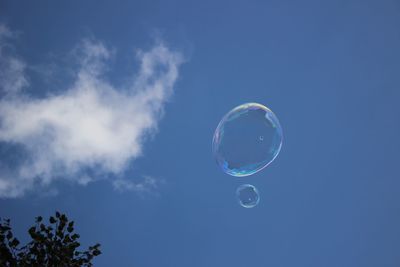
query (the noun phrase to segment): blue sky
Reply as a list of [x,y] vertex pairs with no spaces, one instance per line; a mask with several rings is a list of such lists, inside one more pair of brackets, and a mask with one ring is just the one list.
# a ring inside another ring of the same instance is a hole
[[[151,1],[90,1],[40,2],[0,1],[0,40],[1,138],[0,217],[10,217],[18,237],[23,238],[36,215],[48,216],[56,210],[66,212],[76,223],[84,245],[100,242],[103,253],[95,262],[95,266],[179,267],[305,266],[395,267],[400,265],[400,185],[398,168],[400,100],[400,3],[395,1]],[[284,142],[280,155],[269,167],[251,177],[235,178],[220,172],[211,155],[211,143],[214,130],[222,116],[232,108],[246,102],[259,102],[271,108],[280,120],[284,133]],[[235,189],[244,182],[254,184],[262,194],[260,204],[254,209],[242,209],[235,200]]]

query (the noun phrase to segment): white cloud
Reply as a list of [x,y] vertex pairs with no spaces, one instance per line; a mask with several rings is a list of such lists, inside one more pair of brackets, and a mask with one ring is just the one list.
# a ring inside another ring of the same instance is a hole
[[150,176],[144,176],[141,182],[135,182],[131,180],[125,179],[117,179],[113,181],[114,188],[119,191],[133,191],[141,193],[146,192],[151,192],[156,189],[157,189],[160,183],[160,181]]
[[24,62],[23,62],[14,55],[12,55],[12,51],[10,51],[10,47],[7,41],[15,37],[15,34],[9,30],[6,26],[0,24],[0,91],[4,94],[14,94],[20,91],[24,87],[28,86],[28,81],[24,73],[26,66]]
[[[84,40],[76,50],[80,56],[80,66],[73,85],[62,94],[40,99],[33,98],[19,91],[28,84],[24,71],[24,63],[12,56],[1,53],[1,43],[5,42],[0,38],[0,73],[9,70],[13,74],[7,78],[0,75],[0,87],[6,92],[13,91],[12,95],[7,95],[0,100],[0,141],[4,144],[17,144],[23,146],[27,154],[25,160],[10,171],[0,173],[0,197],[19,197],[32,188],[50,184],[57,179],[68,179],[85,185],[94,179],[85,175],[85,169],[95,169],[98,174],[112,174],[116,179],[113,184],[119,190],[125,187],[129,190],[140,191],[140,187],[149,188],[156,186],[152,179],[145,178],[144,182],[136,184],[118,178],[129,162],[141,155],[143,143],[147,135],[153,133],[157,128],[157,123],[163,113],[164,104],[173,92],[173,88],[178,76],[178,69],[183,60],[181,54],[172,51],[160,42],[148,51],[138,53],[140,67],[132,84],[122,88],[117,88],[103,78],[107,63],[113,53],[98,41]],[[4,35],[0,27],[0,36]],[[20,63],[13,66],[15,60]]]

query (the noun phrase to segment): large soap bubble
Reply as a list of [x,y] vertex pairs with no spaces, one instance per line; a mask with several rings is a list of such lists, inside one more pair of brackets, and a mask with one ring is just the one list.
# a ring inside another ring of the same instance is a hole
[[248,184],[244,184],[244,185],[239,186],[237,190],[236,191],[236,196],[240,205],[246,208],[252,208],[256,206],[259,202],[260,198],[257,188],[252,185]]
[[218,164],[224,172],[230,175],[239,177],[251,175],[259,171],[267,166],[276,158],[280,151],[282,143],[282,130],[278,120],[274,113],[269,109],[261,104],[253,103],[246,103],[233,109],[224,116],[220,122],[214,134],[212,147],[214,156]]

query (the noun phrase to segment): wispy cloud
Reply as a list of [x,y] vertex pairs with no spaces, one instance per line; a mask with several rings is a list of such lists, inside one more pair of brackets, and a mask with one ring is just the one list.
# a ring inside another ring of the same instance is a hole
[[14,55],[10,45],[9,45],[8,41],[16,37],[16,34],[11,31],[4,25],[0,24],[0,89],[3,95],[6,94],[6,95],[18,93],[24,87],[28,86],[28,80],[24,73],[26,66],[24,62]]
[[113,184],[116,190],[123,192],[124,191],[133,191],[141,193],[146,192],[154,192],[158,187],[160,183],[160,180],[155,179],[154,177],[148,176],[144,176],[142,180],[137,182],[131,180],[125,179],[117,179],[113,181]]
[[[132,83],[123,88],[117,88],[105,79],[103,74],[113,53],[99,41],[85,40],[74,50],[80,55],[79,67],[73,85],[61,94],[39,99],[24,94],[22,89],[28,86],[28,79],[24,73],[25,63],[11,54],[5,54],[1,49],[10,30],[1,25],[0,30],[0,80],[0,87],[5,95],[0,101],[0,143],[21,146],[25,152],[25,159],[10,169],[9,167],[0,174],[0,197],[17,197],[34,188],[49,185],[56,179],[68,179],[85,185],[94,179],[85,175],[85,170],[95,169],[97,173],[115,177],[114,185],[118,190],[125,189],[137,191],[143,187],[150,188],[156,183],[151,179],[145,178],[143,182],[137,184],[118,178],[130,162],[141,155],[143,143],[147,136],[157,130],[157,124],[163,113],[163,107],[173,92],[173,88],[179,74],[178,69],[183,60],[181,54],[170,50],[160,42],[149,50],[138,52],[137,57],[140,62],[140,67]],[[8,70],[12,75],[5,74]]]

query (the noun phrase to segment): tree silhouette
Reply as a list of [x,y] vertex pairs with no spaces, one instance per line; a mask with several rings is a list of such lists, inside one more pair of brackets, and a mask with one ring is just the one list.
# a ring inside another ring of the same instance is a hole
[[35,224],[28,231],[32,240],[24,246],[20,246],[20,242],[13,234],[9,219],[0,219],[0,266],[9,267],[23,267],[27,266],[34,267],[72,267],[93,266],[91,263],[94,257],[101,254],[100,247],[100,243],[92,246],[86,251],[78,251],[77,248],[81,245],[78,241],[80,235],[74,232],[74,221],[69,221],[66,215],[56,212],[54,216],[49,216],[49,226],[45,225],[41,216],[36,217]]

